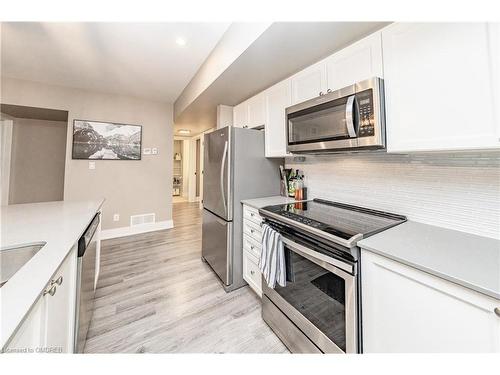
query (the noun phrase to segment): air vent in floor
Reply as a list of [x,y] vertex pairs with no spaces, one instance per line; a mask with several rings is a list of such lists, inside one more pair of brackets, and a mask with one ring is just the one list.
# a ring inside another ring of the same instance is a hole
[[156,214],[152,213],[151,214],[133,215],[130,216],[130,226],[134,226],[146,224],[150,224],[155,222],[155,215]]

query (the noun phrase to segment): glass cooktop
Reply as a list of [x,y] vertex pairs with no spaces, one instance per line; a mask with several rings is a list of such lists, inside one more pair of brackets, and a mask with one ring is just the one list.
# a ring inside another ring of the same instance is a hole
[[315,200],[281,205],[268,206],[261,209],[262,213],[268,212],[310,227],[347,240],[358,234],[362,234],[364,238],[406,221],[406,217],[393,214],[345,204],[318,199],[313,199]]

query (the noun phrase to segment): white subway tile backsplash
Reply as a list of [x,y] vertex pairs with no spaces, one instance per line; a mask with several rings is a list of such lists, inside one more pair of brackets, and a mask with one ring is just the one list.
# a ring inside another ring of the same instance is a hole
[[412,220],[500,239],[500,155],[493,153],[476,153],[397,155],[382,153],[347,154],[316,156],[307,156],[305,162],[297,162],[287,157],[286,164],[287,168],[304,170],[308,191],[308,198],[321,198],[348,203],[405,215]]

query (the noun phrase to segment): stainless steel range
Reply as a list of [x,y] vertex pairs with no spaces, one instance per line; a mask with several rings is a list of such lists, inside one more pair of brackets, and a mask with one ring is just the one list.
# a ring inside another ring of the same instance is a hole
[[397,215],[330,201],[316,199],[311,201],[265,207],[259,210],[266,223],[281,233],[285,251],[286,275],[287,281],[285,287],[277,286],[273,289],[269,288],[263,279],[262,317],[292,352],[313,353],[362,353],[360,269],[361,265],[360,251],[356,243],[362,239],[406,221],[404,216]]

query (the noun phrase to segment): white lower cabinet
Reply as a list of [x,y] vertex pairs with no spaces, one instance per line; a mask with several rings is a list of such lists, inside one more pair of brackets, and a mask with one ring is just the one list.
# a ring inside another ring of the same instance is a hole
[[7,346],[7,352],[62,353],[72,353],[73,349],[76,299],[76,272],[77,248],[76,243],[66,258],[40,296]]
[[257,209],[244,205],[243,208],[243,278],[256,293],[260,297],[262,296],[261,275],[258,265],[261,252],[261,230],[260,226],[262,219]]
[[63,352],[72,352],[74,343],[74,330],[76,297],[76,247],[75,247],[53,277],[55,290],[55,295],[46,294],[44,298],[46,298],[45,345],[48,349],[52,348],[56,349],[61,348]]
[[500,301],[445,280],[362,249],[361,257],[363,350],[365,353],[384,352],[500,352],[500,317],[495,312],[495,308],[500,308]]
[[8,353],[14,353],[35,352],[36,350],[44,345],[44,338],[43,333],[45,310],[45,302],[43,298],[39,298],[32,308],[8,345],[6,351]]
[[260,297],[262,297],[261,277],[261,273],[258,266],[258,258],[256,258],[250,253],[244,250],[243,265],[244,275],[244,279],[249,285],[256,293]]

